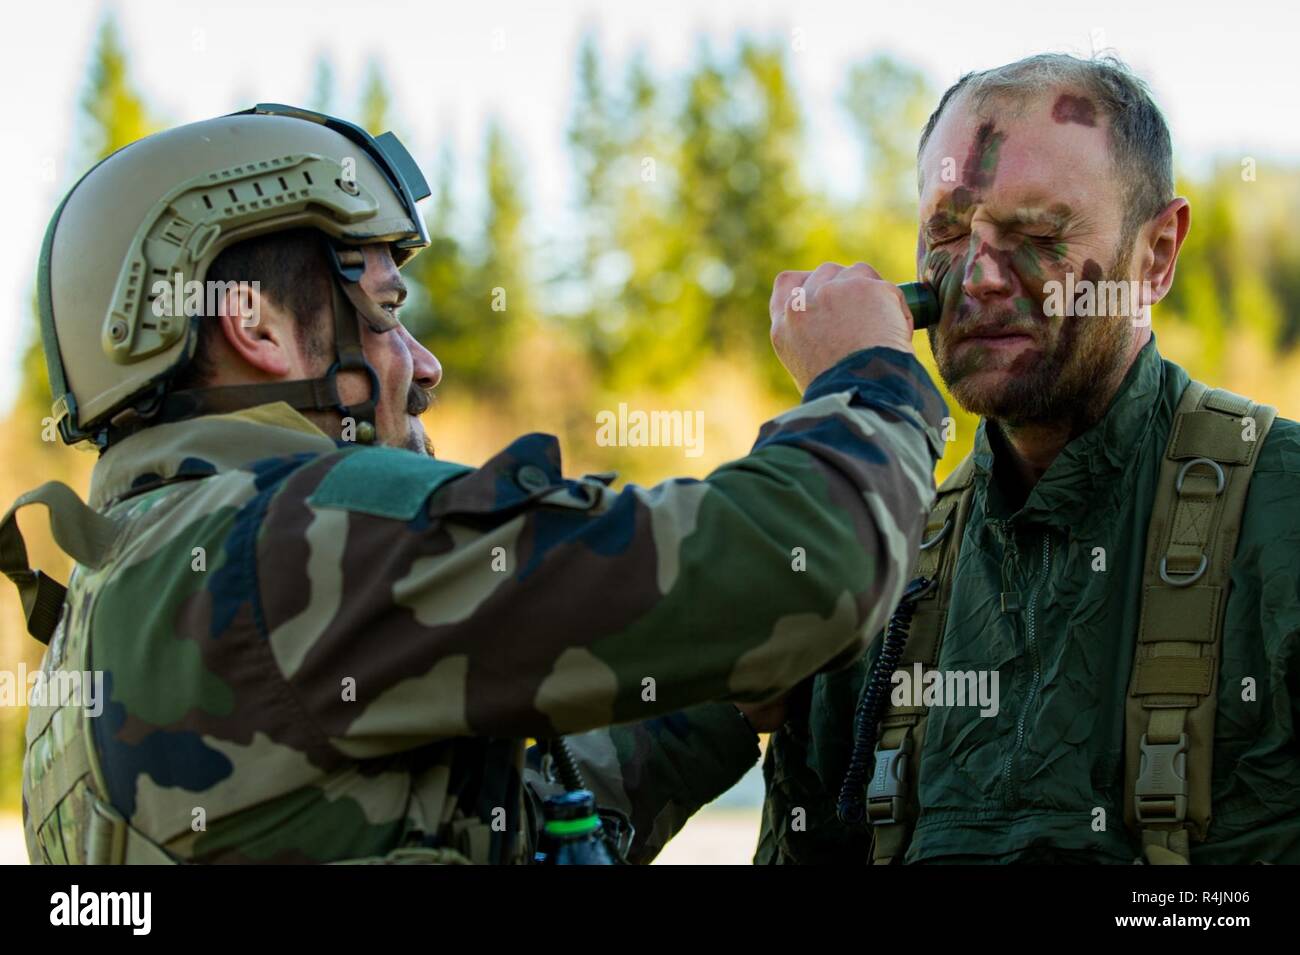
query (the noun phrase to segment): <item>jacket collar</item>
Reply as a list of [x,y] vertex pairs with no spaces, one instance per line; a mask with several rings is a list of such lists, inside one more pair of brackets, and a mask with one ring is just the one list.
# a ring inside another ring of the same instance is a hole
[[89,506],[102,510],[117,501],[177,480],[199,478],[243,467],[257,460],[301,453],[317,454],[334,450],[339,445],[289,405],[279,401],[226,414],[213,415],[147,428],[106,449],[92,471]]
[[1006,454],[999,435],[991,442],[988,429],[997,427],[982,418],[974,442],[974,478],[987,520],[1083,528],[1107,521],[1119,508],[1136,476],[1135,464],[1148,441],[1165,440],[1177,401],[1190,378],[1179,366],[1161,359],[1153,334],[1134,360],[1104,416],[1094,426],[1067,444],[1035,485],[1021,508],[1013,512],[992,474],[996,454]]

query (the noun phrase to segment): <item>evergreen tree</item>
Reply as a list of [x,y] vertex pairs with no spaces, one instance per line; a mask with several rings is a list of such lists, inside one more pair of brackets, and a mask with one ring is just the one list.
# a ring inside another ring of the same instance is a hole
[[316,59],[312,88],[307,107],[315,111],[329,114],[333,113],[334,89],[335,84],[334,75],[334,70],[331,63],[325,54],[321,53]]
[[360,104],[360,125],[373,135],[377,136],[391,129],[390,116],[392,97],[378,61],[371,60],[368,67]]

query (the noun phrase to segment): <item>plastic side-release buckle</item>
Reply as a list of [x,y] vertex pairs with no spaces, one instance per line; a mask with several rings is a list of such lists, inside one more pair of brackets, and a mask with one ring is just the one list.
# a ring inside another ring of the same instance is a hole
[[90,808],[86,839],[86,863],[93,865],[121,865],[125,857],[126,821],[113,808],[105,804],[89,792]]
[[876,748],[874,773],[867,787],[866,814],[872,825],[895,824],[903,821],[907,809],[910,790],[907,776],[909,760],[913,751],[913,740],[909,733],[898,748],[890,749]]
[[1188,788],[1186,776],[1187,735],[1183,732],[1177,742],[1152,744],[1145,733],[1140,739],[1140,768],[1134,791],[1134,808],[1137,821],[1144,824],[1181,824],[1187,816]]

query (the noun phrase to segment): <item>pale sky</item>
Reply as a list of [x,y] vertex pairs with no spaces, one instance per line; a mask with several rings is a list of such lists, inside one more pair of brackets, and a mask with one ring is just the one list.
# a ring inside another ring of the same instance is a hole
[[[155,115],[170,125],[204,119],[263,101],[307,103],[317,54],[328,53],[335,69],[335,112],[354,117],[366,64],[377,56],[394,94],[393,127],[431,178],[438,147],[450,140],[460,168],[459,194],[468,206],[481,201],[480,161],[486,118],[497,115],[521,156],[530,216],[529,237],[540,248],[562,231],[574,194],[566,137],[574,97],[577,47],[584,30],[594,29],[604,61],[620,79],[631,52],[641,47],[659,82],[673,82],[695,59],[702,37],[724,55],[741,34],[788,43],[798,29],[803,48],[789,57],[809,127],[808,181],[840,195],[854,195],[860,183],[860,154],[840,102],[850,65],[884,50],[922,69],[940,91],[968,70],[986,68],[1043,50],[1089,54],[1096,45],[1115,50],[1150,83],[1172,129],[1179,168],[1201,170],[1216,156],[1294,161],[1300,156],[1300,15],[1294,2],[1263,0],[1241,4],[1191,0],[1163,5],[1117,0],[1080,4],[1068,13],[1040,0],[998,0],[988,4],[777,0],[589,0],[434,2],[138,0],[112,4],[129,58],[131,80]],[[10,159],[0,256],[0,408],[9,403],[17,383],[14,370],[29,317],[37,252],[47,221],[62,194],[83,170],[71,166],[76,105],[86,85],[94,32],[106,5],[88,0],[7,4],[0,40],[0,71],[5,155]]]

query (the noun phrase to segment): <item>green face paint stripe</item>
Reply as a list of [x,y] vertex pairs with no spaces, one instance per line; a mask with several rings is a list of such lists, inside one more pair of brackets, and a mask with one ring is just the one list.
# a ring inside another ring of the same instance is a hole
[[1038,257],[1038,250],[1031,241],[1022,241],[1012,254],[1012,260],[1016,267],[1029,277],[1038,280],[1042,279],[1044,272]]
[[990,174],[990,180],[997,167],[1002,136],[998,134],[990,139],[983,152],[980,159],[980,166],[981,172]]

